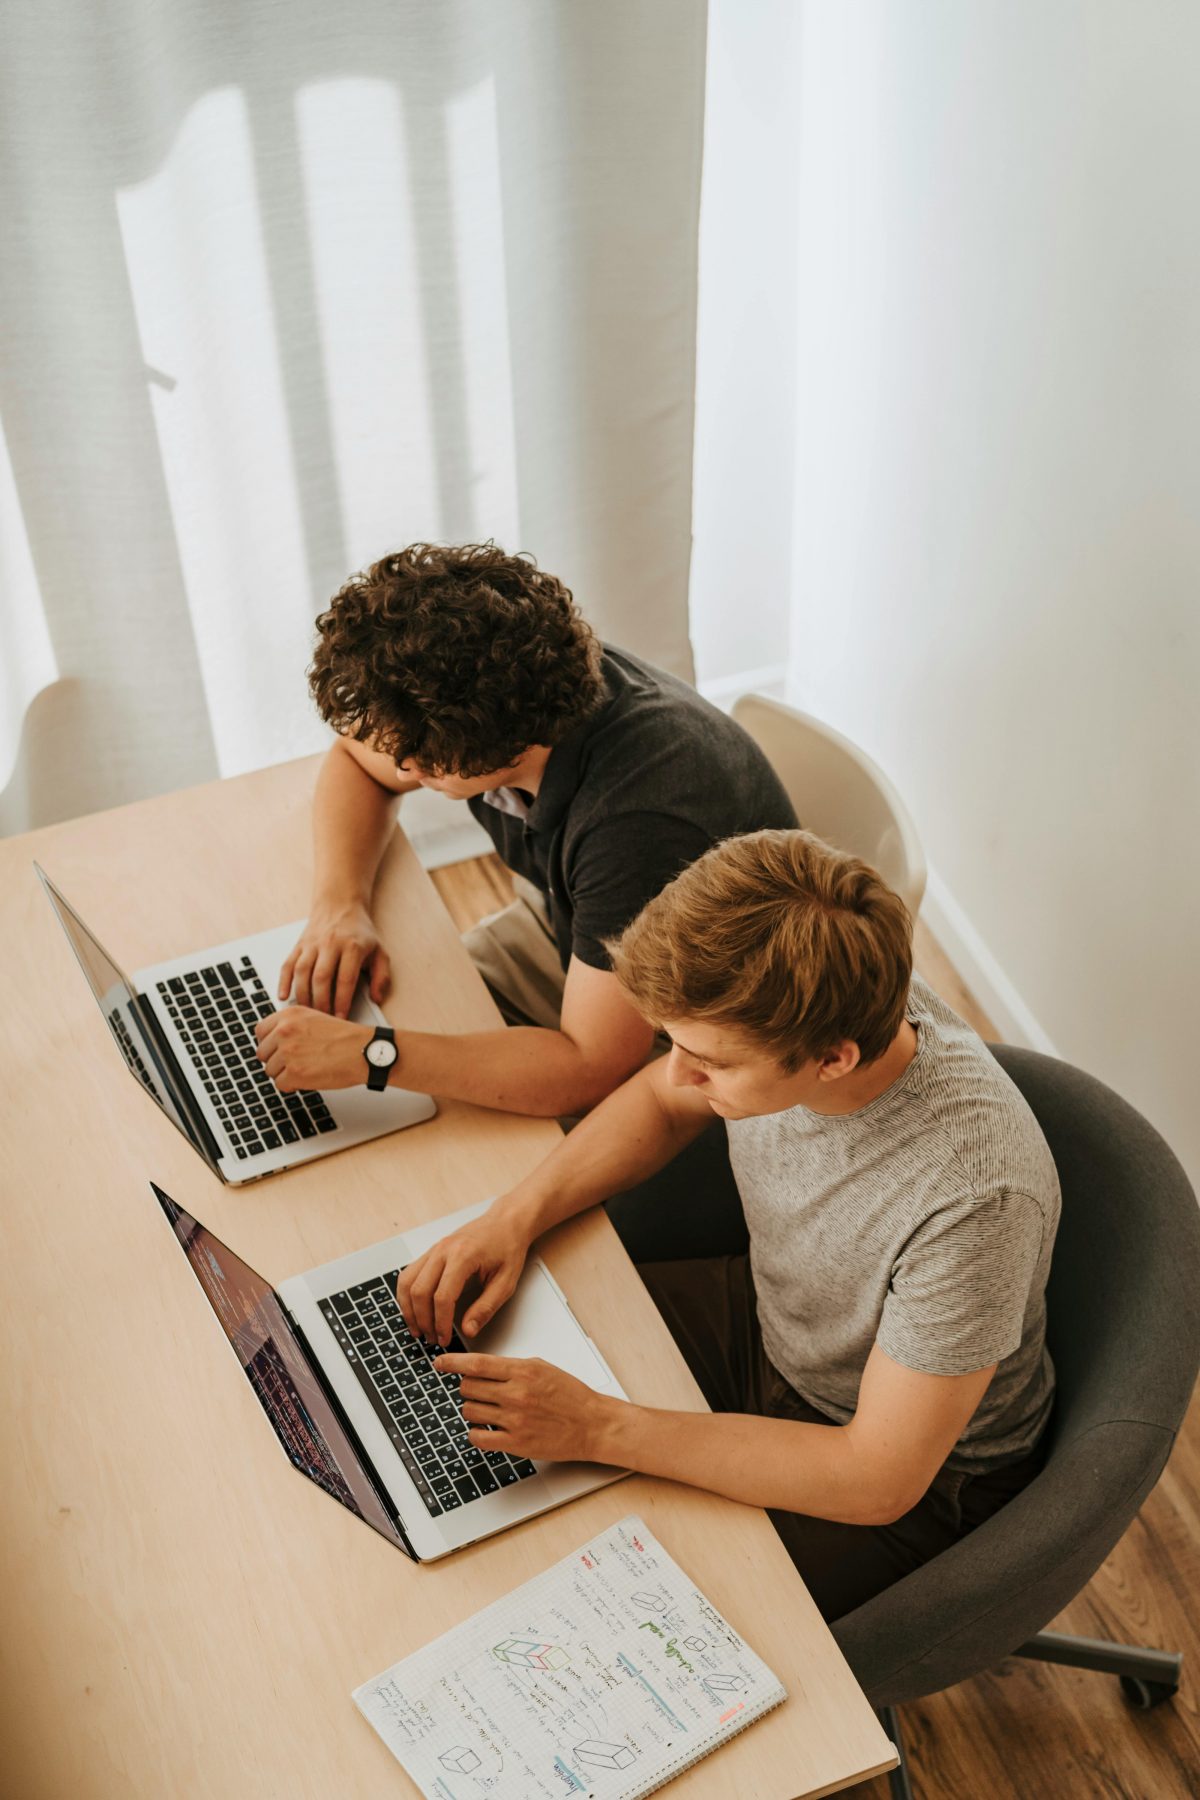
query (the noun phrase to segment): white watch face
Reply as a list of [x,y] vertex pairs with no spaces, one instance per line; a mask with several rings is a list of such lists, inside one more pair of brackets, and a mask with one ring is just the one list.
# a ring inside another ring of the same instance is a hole
[[390,1067],[397,1057],[397,1050],[394,1043],[386,1039],[376,1039],[369,1043],[365,1050],[365,1055],[368,1061],[375,1067]]

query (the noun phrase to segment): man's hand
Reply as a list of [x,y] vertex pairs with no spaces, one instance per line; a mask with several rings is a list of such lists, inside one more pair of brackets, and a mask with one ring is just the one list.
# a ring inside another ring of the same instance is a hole
[[495,1207],[445,1237],[401,1271],[397,1286],[397,1300],[409,1328],[415,1335],[437,1344],[449,1343],[455,1309],[465,1288],[471,1283],[481,1283],[480,1293],[467,1309],[462,1328],[467,1337],[475,1336],[514,1292],[526,1259],[531,1237],[501,1208]]
[[354,1024],[302,1006],[292,1006],[261,1020],[255,1025],[259,1058],[281,1092],[345,1088],[365,1083],[369,1070],[362,1051],[373,1036],[373,1027]]
[[368,909],[360,903],[317,903],[300,938],[281,968],[278,998],[285,1001],[291,994],[298,1004],[346,1018],[349,1013],[357,983],[362,972],[370,970],[370,997],[379,1004],[390,982],[390,959],[382,945]]
[[539,1359],[506,1358],[471,1352],[438,1357],[436,1368],[460,1376],[460,1398],[471,1444],[482,1450],[502,1451],[513,1456],[556,1461],[607,1461],[611,1425],[627,1402],[599,1394],[566,1372]]

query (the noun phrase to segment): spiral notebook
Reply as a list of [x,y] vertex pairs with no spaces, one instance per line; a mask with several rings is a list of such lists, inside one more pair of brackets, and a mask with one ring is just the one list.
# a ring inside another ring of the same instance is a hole
[[352,1698],[428,1800],[564,1800],[636,1800],[651,1793],[787,1699],[786,1690],[665,1551],[641,1519],[631,1515],[557,1564],[356,1690]]

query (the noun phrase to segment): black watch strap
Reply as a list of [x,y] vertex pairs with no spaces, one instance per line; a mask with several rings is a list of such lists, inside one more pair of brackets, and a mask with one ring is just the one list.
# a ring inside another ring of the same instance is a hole
[[[395,1034],[393,1028],[385,1025],[376,1027],[371,1039],[364,1049],[364,1057],[368,1065],[367,1087],[372,1091],[383,1091],[387,1086],[390,1073],[399,1055],[395,1046]],[[391,1055],[377,1064],[368,1053],[377,1042],[387,1044],[391,1049]]]

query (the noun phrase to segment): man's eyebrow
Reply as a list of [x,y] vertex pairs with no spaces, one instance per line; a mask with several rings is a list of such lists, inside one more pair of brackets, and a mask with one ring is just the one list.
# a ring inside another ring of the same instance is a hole
[[720,1069],[727,1068],[727,1064],[711,1057],[703,1055],[690,1049],[676,1038],[671,1036],[670,1040],[675,1047],[681,1050],[695,1061],[710,1067]]

